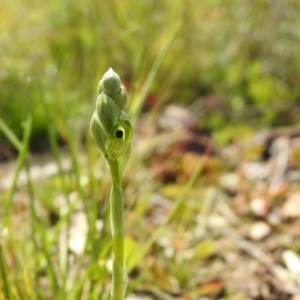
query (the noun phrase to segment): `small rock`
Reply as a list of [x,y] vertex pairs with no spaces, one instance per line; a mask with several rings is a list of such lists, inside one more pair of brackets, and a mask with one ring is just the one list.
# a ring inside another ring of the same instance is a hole
[[290,250],[284,250],[282,254],[282,258],[287,268],[291,273],[300,275],[300,259],[299,257],[294,251]]
[[73,252],[78,256],[82,254],[84,250],[88,232],[88,225],[86,215],[82,212],[77,212],[71,215],[71,222],[69,230],[69,239],[68,243],[69,249]]
[[250,180],[262,180],[268,178],[270,174],[270,167],[267,163],[261,162],[248,162],[243,165],[243,173],[246,178]]
[[221,177],[220,182],[221,186],[227,190],[227,191],[231,192],[235,192],[239,187],[239,180],[238,176],[234,173],[227,173],[229,174],[225,174]]
[[269,224],[277,226],[281,224],[282,222],[282,220],[279,209],[273,208],[271,212],[268,214],[267,219],[267,220]]
[[211,215],[208,219],[208,224],[209,228],[214,229],[219,229],[224,228],[227,224],[228,226],[228,222],[224,217],[217,215]]
[[269,212],[269,205],[266,199],[260,198],[255,198],[251,200],[250,204],[250,208],[253,214],[258,217],[262,217],[265,218]]
[[270,234],[271,230],[270,226],[266,223],[261,221],[260,222],[256,222],[250,229],[249,234],[250,238],[257,241],[262,239],[268,235]]

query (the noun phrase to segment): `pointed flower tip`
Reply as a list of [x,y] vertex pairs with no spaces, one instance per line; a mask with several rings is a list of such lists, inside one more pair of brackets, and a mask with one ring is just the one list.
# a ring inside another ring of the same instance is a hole
[[108,68],[110,69],[105,73],[100,82],[99,86],[98,91],[102,91],[114,100],[120,91],[121,85],[121,80],[119,76],[116,72],[114,72],[112,68]]
[[121,84],[121,81],[119,75],[110,67],[105,73],[103,76],[103,80],[105,80],[107,78],[114,78],[120,81]]

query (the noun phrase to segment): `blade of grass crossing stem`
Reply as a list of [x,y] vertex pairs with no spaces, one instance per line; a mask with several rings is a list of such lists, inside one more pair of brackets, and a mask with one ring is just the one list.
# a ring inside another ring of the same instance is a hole
[[30,138],[32,130],[32,116],[28,115],[27,119],[24,126],[23,136],[24,136],[21,148],[19,153],[13,178],[11,186],[8,192],[7,200],[6,200],[4,212],[4,217],[6,222],[8,221],[9,213],[12,201],[12,198],[16,188],[18,176],[26,158],[26,157],[28,150]]
[[[71,131],[68,128],[68,135],[67,137],[68,145],[74,170],[75,177],[76,183],[78,187],[78,200],[80,199],[84,199],[85,195],[84,189],[82,184],[81,181],[81,174],[84,174],[81,170],[79,159],[78,160],[79,154],[76,146],[76,142],[75,139],[72,135]],[[88,224],[89,229],[96,225],[94,224],[93,223],[93,212],[90,212],[90,209],[88,201],[83,201],[83,205],[84,211]],[[86,251],[90,241],[86,241],[85,246],[85,250],[83,251]],[[85,259],[83,255],[79,260],[79,261]],[[92,236],[88,236],[88,240],[90,237]]]
[[[77,284],[73,285],[72,290],[70,290],[66,299],[67,300],[80,299],[79,294],[82,293],[83,288],[86,283],[86,281],[91,279],[96,282],[97,286],[101,285],[100,287],[102,291],[101,295],[102,297],[102,298],[99,299],[104,299],[102,294],[105,292],[106,288],[106,284],[105,275],[99,282],[99,278],[95,277],[93,274],[94,271],[99,268],[99,260],[101,261],[103,257],[107,257],[110,255],[110,251],[112,246],[112,239],[107,240],[106,242],[103,238],[103,244],[101,247],[100,254],[98,251],[98,258],[96,258],[92,261],[90,263],[88,267],[86,268],[84,273],[81,272],[81,275],[76,278],[76,283]],[[93,281],[90,286],[91,287],[93,283]],[[100,237],[98,241],[101,240]]]
[[44,257],[47,262],[47,264],[46,268],[52,288],[53,291],[55,291],[54,295],[58,295],[56,294],[60,289],[56,272],[55,273],[55,268],[52,262],[51,257],[50,251],[51,247],[48,242],[46,237],[47,233],[44,229],[43,223],[42,225],[41,223],[39,227],[37,223],[36,228],[36,230],[41,240],[41,246]]
[[5,259],[4,261],[4,256],[1,244],[0,245],[0,271],[2,279],[2,286],[0,294],[1,297],[1,291],[4,295],[4,299],[10,300],[12,299],[11,296],[10,288],[8,282],[6,268]]
[[[64,286],[66,286],[67,276],[69,267],[68,262],[68,244],[69,236],[70,218],[66,218],[64,224],[63,228],[61,228],[59,235],[60,235],[59,250],[59,260],[60,270],[62,277]],[[48,125],[48,133],[51,149],[57,165],[58,167],[58,173],[62,187],[63,193],[67,203],[68,211],[70,210],[70,203],[69,194],[67,190],[65,178],[62,166],[60,154],[58,145],[57,141],[55,137],[55,130],[53,125]],[[64,215],[68,214],[67,211]],[[53,124],[50,121],[49,124]]]
[[129,116],[131,120],[135,120],[139,114],[143,104],[145,100],[156,75],[167,53],[181,26],[181,21],[178,21],[172,29],[172,30],[164,45],[161,50],[154,63],[148,75],[142,88],[138,94],[138,95],[134,96],[133,103],[130,108],[129,111]]
[[200,174],[202,169],[202,163],[195,168],[195,169],[192,175],[186,184],[183,188],[182,191],[176,200],[174,205],[160,225],[146,242],[139,250],[137,256],[136,254],[134,258],[131,258],[130,262],[127,268],[128,272],[129,273],[143,258],[149,250],[150,248],[157,239],[162,232],[163,232],[164,228],[170,221],[178,211],[180,207],[184,201],[186,199],[187,195],[194,185]]
[[30,268],[31,260],[27,255],[27,247],[23,244],[28,242],[24,240],[20,240],[15,243],[15,244],[18,248],[19,249],[18,258],[20,266],[19,277],[16,281],[16,285],[19,292],[22,295],[23,299],[28,299],[32,300],[36,299],[35,292],[37,290],[32,287],[37,286],[37,282],[33,283],[32,278],[32,273],[36,273],[31,271],[31,266]]
[[[77,201],[71,204],[70,199],[70,194],[67,185],[65,175],[62,164],[62,159],[59,148],[57,135],[55,127],[55,120],[52,119],[49,112],[51,111],[47,104],[44,100],[43,93],[43,89],[41,85],[40,90],[40,101],[44,111],[44,115],[47,121],[48,127],[47,125],[48,137],[52,153],[58,167],[58,173],[62,187],[62,189],[67,205],[67,211],[60,215],[59,224],[56,225],[57,233],[60,237],[59,242],[59,265],[60,271],[62,278],[62,283],[65,290],[69,278],[68,274],[69,270],[68,245],[69,236],[70,220],[69,216],[74,210],[76,206]],[[63,118],[59,118],[61,122],[66,129],[66,133],[69,141],[69,131],[67,126],[64,126],[64,122]],[[71,151],[70,150],[73,162],[73,164],[75,160]],[[78,169],[75,167],[76,171]]]
[[[58,173],[64,196],[68,205],[68,209],[70,212],[70,200],[63,169],[59,147],[56,136],[55,128],[49,114],[49,109],[47,106],[46,102],[42,100],[43,98],[43,91],[42,86],[40,89],[41,101],[40,101],[44,111],[44,117],[46,118],[48,126],[47,125],[48,137],[52,153],[58,167]],[[65,232],[63,239],[64,239],[64,243],[59,243],[59,260],[60,270],[62,277],[64,288],[66,285],[69,267],[68,262],[68,241],[69,237],[68,235],[70,223],[70,217],[64,219],[63,225],[59,232]]]
[[[39,252],[39,247],[38,238],[35,233],[36,231],[35,227],[40,225],[37,223],[38,217],[35,207],[35,201],[36,199],[34,189],[30,175],[30,167],[29,162],[25,162],[28,181],[27,179],[27,191],[29,198],[30,219],[31,225],[32,239],[34,252],[37,253]],[[38,294],[38,290],[34,288],[39,282],[37,272],[30,272],[26,266],[23,271],[24,277],[24,283],[26,278],[34,282],[30,284],[24,284],[31,296],[30,299],[37,299],[39,298]],[[25,247],[20,246],[20,249],[23,249],[23,253],[25,258],[24,260],[24,264],[27,265],[27,261],[32,260],[32,257],[26,256]],[[34,268],[36,269],[38,268],[37,263],[35,259],[33,259]],[[25,276],[26,272],[28,276]]]
[[80,299],[78,298],[80,298],[79,294],[83,291],[84,287],[84,286],[89,279],[91,278],[92,274],[92,269],[95,267],[91,265],[86,268],[84,273],[79,277],[78,277],[75,285],[73,285],[73,289],[70,291],[69,292],[66,298],[66,300]]
[[57,275],[55,271],[55,268],[52,262],[51,257],[49,250],[51,248],[48,243],[47,238],[47,233],[44,225],[41,221],[35,209],[34,203],[35,197],[34,191],[31,179],[30,178],[29,167],[27,164],[27,172],[28,180],[27,185],[28,193],[30,200],[30,211],[32,220],[33,240],[34,245],[36,250],[39,248],[37,244],[36,238],[39,237],[41,242],[42,250],[44,257],[47,262],[47,273],[50,279],[53,290],[58,291],[60,290],[59,285],[57,279]]
[[[72,133],[70,129],[68,127],[67,131],[67,135],[68,147],[70,152],[72,164],[74,169],[74,173],[76,182],[78,188],[79,196],[82,200],[84,197],[84,190],[81,181],[81,174],[83,174],[83,172],[81,172],[81,168],[78,157],[79,157],[78,147],[76,146],[76,142],[74,136],[73,138]],[[87,201],[83,201],[83,205],[84,209],[89,225],[91,225],[91,214],[89,213],[89,209]]]
[[22,145],[22,143],[12,130],[9,127],[1,117],[0,118],[0,129],[13,146],[19,151],[21,151]]

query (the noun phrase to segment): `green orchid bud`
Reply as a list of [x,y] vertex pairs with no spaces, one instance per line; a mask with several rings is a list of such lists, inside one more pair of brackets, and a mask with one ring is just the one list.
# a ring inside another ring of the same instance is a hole
[[98,97],[96,105],[96,109],[99,120],[104,131],[107,136],[110,134],[112,127],[114,124],[120,110],[120,108],[115,104],[113,100],[102,92]]
[[[133,134],[133,129],[131,124],[123,110],[127,102],[127,95],[126,88],[121,83],[119,76],[111,69],[105,73],[98,86],[98,93],[99,93],[96,104],[96,110],[91,121],[91,128],[92,134],[100,150],[106,158],[113,161],[117,160],[120,165],[120,171],[123,170],[128,160],[131,150],[131,146]],[[114,98],[112,94],[116,94]],[[116,92],[118,88],[118,94]]]
[[106,147],[105,145],[107,137],[102,128],[98,117],[96,112],[94,112],[91,120],[90,127],[92,135],[97,145],[97,146],[103,155],[105,156],[107,155],[106,151]]
[[118,107],[122,110],[124,109],[127,103],[127,97],[128,99],[126,88],[122,85],[118,94],[115,99],[115,102]]
[[104,93],[112,99],[115,100],[120,91],[121,85],[121,81],[119,76],[116,72],[115,73],[111,67],[104,75],[100,81],[98,88],[98,93],[99,95],[102,91]]

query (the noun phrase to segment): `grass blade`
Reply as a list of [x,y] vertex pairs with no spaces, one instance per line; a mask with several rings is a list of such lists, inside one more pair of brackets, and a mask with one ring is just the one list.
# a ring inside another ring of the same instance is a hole
[[170,34],[161,50],[154,63],[148,75],[142,88],[138,94],[138,95],[134,96],[133,98],[133,102],[129,110],[129,118],[135,120],[139,114],[143,104],[145,100],[156,75],[173,41],[181,26],[181,22],[179,21],[178,21],[173,28]]
[[19,173],[20,172],[26,158],[26,157],[28,150],[32,129],[32,116],[28,115],[27,119],[24,126],[24,131],[23,135],[24,137],[20,151],[18,157],[14,174],[11,186],[8,193],[7,199],[5,205],[4,214],[4,218],[7,220],[9,216],[9,212],[12,201],[12,198],[15,191],[17,185],[17,181]]
[[[7,277],[6,274],[6,270],[4,258],[3,252],[1,244],[0,245],[0,273],[2,278],[3,284],[3,292],[5,296],[5,299],[9,300],[12,299],[11,296],[10,290]],[[0,295],[1,297],[1,292]]]
[[200,163],[195,169],[192,175],[186,184],[183,188],[182,191],[176,200],[176,201],[173,207],[169,212],[159,227],[153,232],[151,236],[146,242],[139,250],[135,256],[131,258],[127,268],[129,273],[140,261],[141,261],[148,251],[153,244],[173,217],[178,211],[182,204],[186,198],[187,195],[192,188],[198,178],[198,177],[202,170],[202,166]]
[[18,151],[21,151],[22,147],[22,143],[12,130],[9,127],[1,117],[0,118],[0,129],[10,142]]

